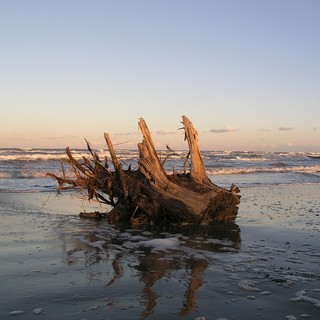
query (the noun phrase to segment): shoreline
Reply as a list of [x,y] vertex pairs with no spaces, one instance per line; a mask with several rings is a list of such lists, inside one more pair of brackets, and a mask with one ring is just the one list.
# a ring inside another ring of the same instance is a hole
[[38,311],[41,318],[50,319],[158,319],[165,317],[172,319],[194,319],[198,317],[236,319],[268,319],[272,318],[281,319],[291,315],[299,319],[305,318],[317,319],[320,310],[312,300],[320,301],[319,271],[320,245],[318,241],[320,232],[319,199],[320,185],[286,186],[247,188],[242,190],[242,201],[236,223],[229,229],[205,228],[190,232],[170,232],[141,227],[118,228],[101,221],[84,220],[77,217],[84,203],[80,200],[64,194],[61,199],[42,193],[26,194],[0,193],[1,208],[0,212],[1,232],[0,236],[1,284],[0,292],[2,297],[0,319],[12,319],[10,312],[22,312],[20,319],[33,319]]

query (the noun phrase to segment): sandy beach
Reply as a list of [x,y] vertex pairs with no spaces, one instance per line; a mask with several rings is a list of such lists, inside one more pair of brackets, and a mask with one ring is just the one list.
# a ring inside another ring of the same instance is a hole
[[158,229],[154,227],[119,227],[108,225],[106,221],[95,221],[79,219],[78,214],[86,204],[70,194],[58,198],[52,193],[0,193],[0,232],[1,288],[0,318],[41,319],[268,319],[320,319],[320,243],[320,184],[300,185],[296,184],[291,186],[253,187],[242,189],[242,201],[236,223],[199,228],[176,228]]

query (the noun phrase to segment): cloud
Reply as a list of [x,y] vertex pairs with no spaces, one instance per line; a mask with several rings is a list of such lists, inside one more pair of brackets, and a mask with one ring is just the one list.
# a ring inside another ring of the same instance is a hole
[[210,132],[215,133],[225,133],[239,131],[238,129],[233,128],[229,126],[227,126],[221,129],[211,129]]
[[157,134],[162,135],[167,135],[176,134],[176,132],[168,130],[160,130],[156,132]]
[[277,130],[282,131],[290,131],[296,129],[293,127],[279,127],[279,129]]
[[57,140],[72,139],[78,138],[80,137],[69,135],[65,135],[67,136],[49,136],[45,137],[45,139],[50,140]]
[[139,131],[135,131],[133,132],[122,132],[114,134],[116,136],[114,137],[119,136],[130,136],[139,134]]
[[272,130],[263,128],[262,127],[261,131],[268,132],[270,132]]

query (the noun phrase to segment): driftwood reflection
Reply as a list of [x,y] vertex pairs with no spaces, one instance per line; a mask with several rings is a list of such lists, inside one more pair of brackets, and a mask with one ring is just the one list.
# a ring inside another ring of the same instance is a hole
[[198,259],[200,260],[196,260],[190,261],[191,267],[190,282],[189,282],[185,296],[185,301],[183,307],[180,312],[180,315],[184,315],[189,313],[194,310],[194,309],[196,305],[196,290],[202,285],[202,281],[201,274],[204,272],[208,265],[208,261],[203,259]]
[[[83,235],[83,239],[69,237],[62,236],[63,247],[67,263],[81,263],[76,259],[82,254],[86,266],[104,262],[108,264],[106,272],[109,278],[105,279],[107,295],[108,288],[116,286],[118,281],[124,277],[138,276],[139,283],[143,283],[143,289],[136,295],[142,297],[140,302],[143,307],[140,318],[145,319],[155,312],[160,298],[165,298],[163,292],[159,293],[155,285],[161,281],[178,281],[179,285],[184,284],[185,288],[181,294],[181,305],[177,312],[182,316],[189,314],[195,309],[197,302],[197,291],[203,284],[202,276],[206,269],[213,264],[215,253],[232,252],[237,252],[240,247],[241,240],[239,227],[235,223],[219,224],[203,227],[197,226],[165,228],[167,230],[151,230],[141,229],[119,230],[108,225],[106,230],[97,222],[98,230],[93,230]],[[179,238],[178,246],[164,249],[151,247],[145,244],[150,240],[174,239]],[[182,279],[175,279],[175,275],[179,273],[181,278],[181,271],[185,272]],[[171,297],[177,298],[177,292],[170,292]],[[95,278],[90,271],[88,275],[89,280]],[[110,266],[114,275],[110,275]]]
[[112,285],[119,279],[124,275],[124,273],[123,269],[121,265],[121,261],[124,254],[125,253],[117,253],[113,261],[112,262],[112,266],[114,271],[114,275],[111,279],[107,284],[107,286],[111,286]]

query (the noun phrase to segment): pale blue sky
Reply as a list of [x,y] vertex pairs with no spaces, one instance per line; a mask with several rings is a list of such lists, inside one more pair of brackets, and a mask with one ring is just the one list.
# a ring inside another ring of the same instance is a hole
[[138,119],[142,117],[147,121],[157,148],[164,148],[167,143],[174,148],[186,148],[180,128],[181,115],[186,114],[198,130],[201,149],[217,150],[320,151],[320,0],[239,1],[219,0],[125,0],[104,1],[90,0],[0,0],[0,104],[1,110],[0,147],[85,147],[84,136],[97,148],[104,147],[103,132],[109,132],[115,143],[123,143],[120,147],[134,147],[141,138],[137,128]]

